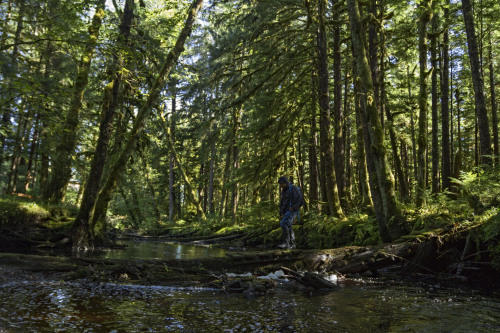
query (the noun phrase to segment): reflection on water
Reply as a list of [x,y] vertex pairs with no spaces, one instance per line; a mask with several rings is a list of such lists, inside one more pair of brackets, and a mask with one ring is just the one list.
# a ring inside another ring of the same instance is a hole
[[261,297],[249,300],[239,295],[227,295],[215,290],[105,284],[65,282],[35,282],[25,281],[0,285],[0,327],[15,332],[130,332],[146,331],[159,332],[473,332],[485,332],[500,331],[498,316],[500,312],[500,303],[495,299],[456,290],[435,290],[414,286],[382,286],[370,283],[344,286],[339,291],[329,292],[291,291],[278,288]]
[[[0,266],[0,281],[11,281],[0,284],[0,332],[217,332],[489,332],[500,331],[500,303],[498,299],[477,294],[471,290],[445,289],[437,285],[427,285],[383,283],[379,280],[356,281],[350,284],[345,283],[336,291],[307,291],[289,284],[271,290],[264,296],[248,299],[239,294],[228,295],[217,290],[152,286],[139,286],[82,282],[48,281],[26,277],[24,281],[13,280]],[[102,253],[100,257],[126,259],[187,259],[226,255],[223,249],[156,242],[141,242],[127,241],[128,247],[122,250],[115,250]]]
[[174,243],[154,241],[144,241],[122,240],[117,242],[118,245],[126,245],[125,249],[113,249],[93,254],[93,256],[97,256],[101,258],[110,259],[192,259],[212,257],[221,257],[225,255],[226,251],[220,248],[209,246],[198,246]]

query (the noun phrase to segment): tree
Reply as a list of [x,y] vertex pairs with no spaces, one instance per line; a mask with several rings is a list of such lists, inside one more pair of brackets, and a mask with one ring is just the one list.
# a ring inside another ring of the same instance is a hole
[[61,137],[54,156],[51,176],[49,184],[44,195],[45,200],[55,203],[59,203],[64,200],[67,186],[71,178],[71,170],[77,138],[75,134],[79,125],[79,114],[82,107],[83,95],[88,83],[88,78],[91,64],[99,36],[100,29],[104,15],[105,0],[100,0],[97,4],[94,16],[88,30],[89,34],[84,53],[82,54],[73,86],[73,90],[69,109],[61,133]]
[[320,117],[320,141],[321,157],[324,162],[324,176],[327,189],[327,200],[330,214],[339,217],[343,217],[344,215],[341,207],[335,174],[333,150],[331,137],[330,120],[329,92],[328,85],[327,50],[325,18],[325,8],[326,4],[324,0],[319,0],[319,26],[317,38],[318,48],[319,95]]
[[[445,7],[444,11],[445,23],[443,34],[442,64],[441,71],[441,128],[442,132],[441,139],[442,157],[441,168],[442,188],[443,192],[450,188],[451,166],[450,135],[449,96],[449,46],[449,8]],[[449,5],[449,1],[447,1],[446,5]]]
[[[139,134],[142,132],[146,120],[150,114],[153,103],[155,103],[171,70],[177,61],[184,48],[184,43],[190,34],[198,12],[202,5],[203,0],[194,0],[188,11],[188,16],[174,46],[168,55],[166,60],[157,76],[148,96],[138,113],[134,122],[134,125],[126,140],[126,142],[117,159],[111,168],[109,175],[104,185],[100,191],[96,202],[96,191],[100,178],[94,180],[97,184],[92,188],[88,185],[89,191],[85,191],[80,210],[73,226],[75,233],[73,247],[76,250],[86,250],[93,247],[93,225],[90,224],[93,206],[107,207],[111,193],[115,188],[119,177],[125,167],[127,161],[133,149]],[[102,149],[104,154],[106,149],[104,142],[107,140],[109,125],[106,125],[106,129],[102,127]],[[105,159],[101,160],[94,159],[93,166],[96,171],[103,166]],[[108,84],[105,95],[109,95],[114,86]],[[103,119],[102,123],[111,124],[108,120]],[[102,212],[94,212],[97,216],[101,216]],[[89,179],[93,179],[92,171]],[[107,102],[102,104],[106,106]],[[109,117],[108,113],[105,117]],[[98,203],[100,199],[102,203]]]
[[479,59],[478,49],[474,24],[470,0],[462,0],[462,9],[467,37],[468,50],[474,93],[474,97],[476,110],[476,114],[478,123],[480,140],[481,162],[483,164],[491,164],[491,146],[490,131],[488,123],[488,117],[484,93],[484,85],[481,72],[481,67]]
[[[383,214],[376,214],[379,231],[382,240],[386,242],[390,241],[399,234],[400,230],[394,229],[390,230],[387,223],[391,220],[398,220],[401,215],[397,206],[394,191],[394,185],[388,168],[385,151],[384,140],[384,135],[378,113],[377,104],[374,98],[374,90],[371,73],[368,61],[365,38],[357,0],[348,0],[347,3],[350,22],[353,56],[356,61],[356,80],[360,86],[360,98],[362,119],[365,123],[370,141],[369,145],[365,144],[365,151],[369,149],[373,159],[374,168],[376,172],[370,172],[369,175],[374,180],[370,182],[370,189],[372,193],[372,198],[378,195],[382,204]],[[375,210],[377,205],[374,198]],[[365,142],[367,138],[365,134]]]
[[416,204],[420,207],[426,204],[427,161],[427,157],[428,141],[427,137],[428,101],[428,86],[427,81],[430,74],[427,69],[427,52],[428,48],[427,41],[427,27],[432,18],[433,14],[431,8],[432,4],[432,0],[423,0],[420,5],[419,26],[419,42],[418,46],[419,52],[419,71],[420,75],[419,80],[419,94],[418,101],[419,107],[418,130],[417,169],[417,187]]

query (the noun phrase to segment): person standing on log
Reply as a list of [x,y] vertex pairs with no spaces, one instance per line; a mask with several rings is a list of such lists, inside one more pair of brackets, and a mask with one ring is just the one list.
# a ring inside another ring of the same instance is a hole
[[301,194],[298,188],[289,182],[288,178],[282,175],[278,180],[281,192],[280,195],[280,226],[282,229],[282,233],[283,243],[277,246],[280,248],[287,249],[291,249],[295,248],[295,237],[292,228],[292,224],[298,213],[302,200]]

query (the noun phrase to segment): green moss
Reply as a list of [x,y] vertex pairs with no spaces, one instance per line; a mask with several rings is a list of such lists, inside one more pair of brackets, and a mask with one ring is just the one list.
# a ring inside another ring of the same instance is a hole
[[16,225],[35,224],[47,220],[50,216],[50,212],[45,208],[34,202],[30,202],[10,199],[0,198],[0,224],[5,225]]

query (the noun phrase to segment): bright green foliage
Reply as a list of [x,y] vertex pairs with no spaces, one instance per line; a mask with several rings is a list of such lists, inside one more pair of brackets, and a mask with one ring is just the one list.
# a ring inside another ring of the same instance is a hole
[[10,225],[20,226],[31,225],[45,221],[51,216],[50,212],[45,208],[32,201],[20,200],[15,200],[8,198],[0,198],[0,222],[3,226]]

